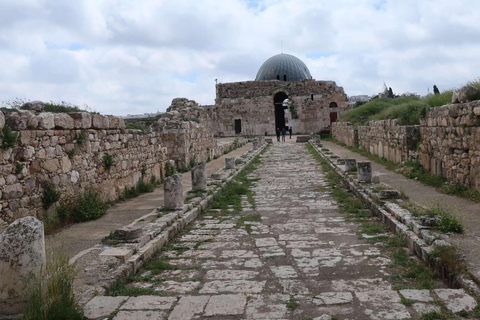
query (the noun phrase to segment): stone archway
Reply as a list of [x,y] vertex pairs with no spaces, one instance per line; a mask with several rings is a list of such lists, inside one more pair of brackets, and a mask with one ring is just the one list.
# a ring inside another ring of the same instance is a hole
[[281,130],[285,127],[285,108],[286,108],[283,103],[287,98],[288,100],[288,95],[284,92],[278,92],[274,95],[274,99],[275,121],[275,129],[278,128]]

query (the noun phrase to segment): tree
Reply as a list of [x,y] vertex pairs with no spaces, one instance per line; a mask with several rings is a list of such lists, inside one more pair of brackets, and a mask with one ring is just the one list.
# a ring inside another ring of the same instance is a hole
[[387,97],[390,98],[394,98],[394,96],[393,91],[391,87],[389,87]]
[[440,94],[440,92],[437,86],[435,85],[433,85],[433,91],[434,95],[436,95]]

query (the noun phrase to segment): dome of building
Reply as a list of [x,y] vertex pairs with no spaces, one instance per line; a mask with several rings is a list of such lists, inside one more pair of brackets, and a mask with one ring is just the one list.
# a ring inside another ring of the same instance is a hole
[[256,77],[255,81],[266,80],[295,81],[299,81],[309,79],[313,79],[306,65],[299,59],[292,55],[282,53],[277,55],[273,56],[264,62],[258,71]]

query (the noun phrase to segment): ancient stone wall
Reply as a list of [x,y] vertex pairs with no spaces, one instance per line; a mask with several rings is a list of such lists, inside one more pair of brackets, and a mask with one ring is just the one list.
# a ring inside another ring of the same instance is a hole
[[[6,115],[6,123],[19,134],[18,141],[14,146],[0,150],[0,169],[2,173],[0,180],[0,219],[11,221],[28,215],[38,217],[43,213],[41,196],[46,185],[51,184],[66,198],[75,197],[86,190],[95,188],[100,191],[104,199],[115,200],[124,190],[125,186],[134,186],[141,178],[143,169],[146,180],[152,175],[159,179],[162,177],[162,165],[165,158],[165,152],[156,133],[144,134],[136,130],[126,130],[122,119],[85,113],[65,114],[57,114],[41,113],[37,115],[28,111]],[[107,171],[103,159],[104,155],[112,156],[113,164]]]
[[214,137],[212,130],[213,121],[210,115],[203,106],[202,108],[194,101],[183,98],[177,98],[172,100],[172,105],[168,108],[166,113],[162,115],[158,121],[154,126],[154,130],[160,133],[161,143],[165,147],[166,157],[175,161],[178,168],[183,168],[188,166],[192,160],[196,162],[205,161],[223,153],[224,149],[218,145],[217,141]]
[[323,81],[309,80],[290,82],[274,80],[270,81],[252,81],[220,84],[216,85],[217,92],[216,101],[214,106],[205,107],[213,121],[213,133],[218,136],[235,136],[235,120],[241,121],[241,135],[251,136],[256,135],[275,134],[275,118],[274,97],[276,93],[283,92],[288,96],[289,102],[286,115],[288,119],[288,125],[292,127],[295,133],[309,134],[327,129],[330,125],[331,113],[335,113],[337,117],[343,111],[351,107],[344,92],[342,87],[338,87],[333,81]]
[[354,126],[349,122],[336,122],[332,124],[332,131],[331,129],[333,139],[344,143],[348,146],[354,146],[352,147],[358,146],[358,130],[354,128]]
[[430,109],[425,118],[421,120],[421,136],[420,161],[426,170],[434,174],[445,176],[449,182],[456,183],[461,183],[467,186],[475,188],[480,188],[480,101],[475,101],[459,104],[452,104],[440,107]]
[[420,139],[420,126],[400,126],[397,119],[390,120],[370,121],[369,126],[360,126],[358,129],[358,140],[359,148],[372,154],[377,155],[391,161],[399,163],[403,161],[410,160],[414,161],[418,159],[418,154],[417,150]]
[[[0,130],[6,123],[18,137],[18,141],[12,146],[0,150],[0,227],[4,221],[10,222],[25,216],[42,217],[44,210],[42,206],[42,195],[46,185],[53,185],[63,198],[76,197],[88,189],[98,189],[104,199],[115,200],[123,193],[126,186],[132,187],[142,178],[148,181],[153,174],[158,180],[164,177],[164,162],[173,159],[178,169],[189,165],[191,160],[197,162],[212,159],[228,150],[239,146],[239,140],[220,144],[213,136],[211,120],[204,108],[186,99],[174,99],[170,108],[154,125],[151,132],[145,133],[139,130],[127,130],[122,119],[111,116],[102,116],[97,114],[81,113],[58,114],[27,111],[14,112],[5,116],[0,111]],[[107,170],[104,160],[104,156],[113,158],[113,165]]]

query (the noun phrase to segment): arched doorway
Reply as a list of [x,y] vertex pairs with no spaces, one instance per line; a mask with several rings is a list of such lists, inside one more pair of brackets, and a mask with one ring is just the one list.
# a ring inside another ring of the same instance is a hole
[[288,98],[287,94],[283,92],[279,92],[274,95],[275,116],[275,130],[276,128],[283,129],[285,126],[285,113],[284,111],[287,107],[283,105],[284,100]]

